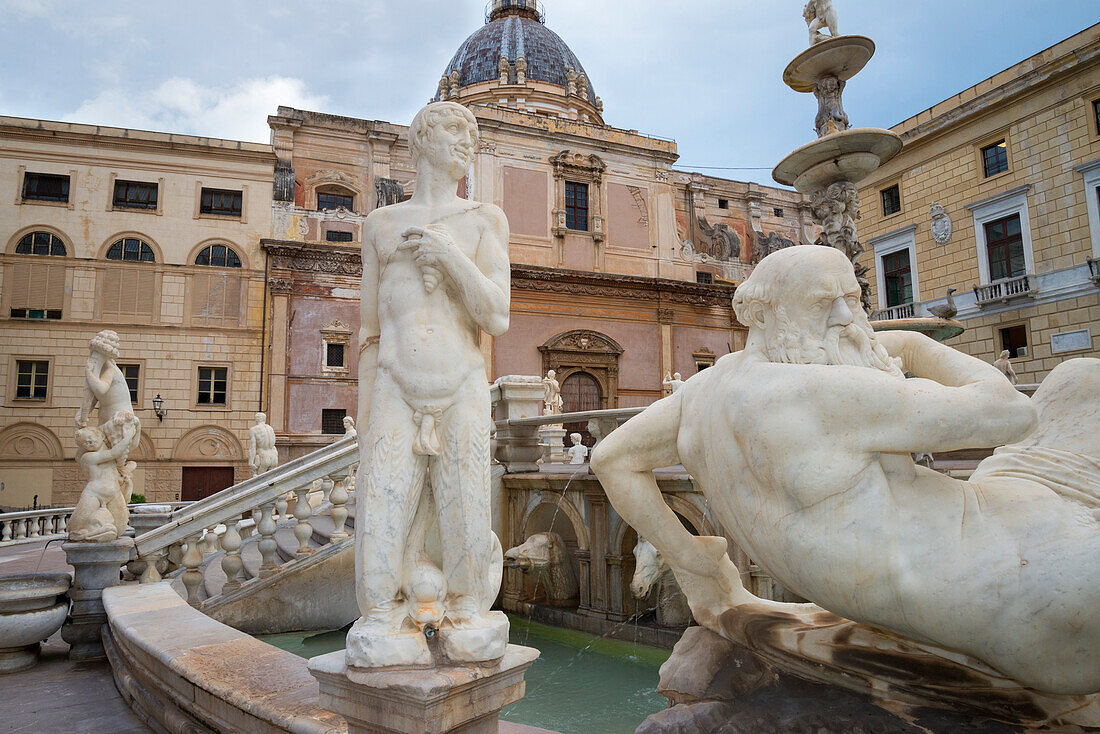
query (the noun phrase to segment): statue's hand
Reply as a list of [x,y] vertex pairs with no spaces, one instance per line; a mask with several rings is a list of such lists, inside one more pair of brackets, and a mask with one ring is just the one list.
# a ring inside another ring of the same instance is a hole
[[75,415],[75,424],[78,429],[86,428],[87,424],[87,420],[83,413],[83,409],[78,409]]

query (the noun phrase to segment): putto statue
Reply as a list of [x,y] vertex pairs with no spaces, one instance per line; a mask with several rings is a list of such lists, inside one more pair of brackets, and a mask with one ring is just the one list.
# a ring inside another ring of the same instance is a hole
[[831,37],[824,35],[821,30],[827,28],[833,38],[839,36],[837,14],[832,4],[832,0],[810,0],[804,7],[803,16],[809,28],[809,41],[812,46],[827,40]]
[[[356,594],[361,616],[347,636],[346,661],[353,668],[433,665],[426,632],[437,632],[444,658],[455,663],[484,663],[502,658],[507,644],[508,623],[504,613],[489,611],[502,581],[502,550],[490,523],[490,398],[478,333],[504,334],[509,324],[510,268],[507,254],[508,226],[504,213],[495,205],[460,199],[455,192],[478,148],[478,127],[472,112],[453,102],[430,103],[415,116],[409,131],[410,149],[418,171],[413,198],[372,212],[364,225],[359,378],[360,474],[357,480],[356,531]],[[441,547],[441,558],[430,557],[425,540],[431,534]]]
[[[616,510],[668,560],[698,622],[786,669],[816,670],[838,687],[904,670],[893,682],[909,697],[950,695],[980,707],[994,688],[1058,715],[1050,718],[1100,724],[1098,700],[1080,695],[1100,691],[1100,406],[1100,359],[1070,359],[1054,369],[1031,399],[1021,394],[992,366],[912,331],[873,332],[860,305],[860,288],[848,259],[836,249],[801,245],[769,255],[739,287],[733,301],[736,315],[749,329],[745,350],[723,357],[679,390],[630,420],[595,447],[591,463]],[[758,599],[745,588],[721,538],[691,536],[665,503],[650,470],[679,463],[692,475],[732,540],[786,588],[815,604],[792,605]],[[1002,446],[964,482],[913,464],[912,453]]]
[[677,372],[671,375],[666,370],[666,374],[662,384],[666,391],[666,395],[670,395],[678,391],[684,384],[681,373]]
[[[83,402],[75,417],[77,431],[78,461],[89,475],[89,481],[81,495],[69,524],[70,541],[103,542],[116,540],[125,530],[129,517],[127,506],[133,490],[131,474],[137,464],[127,461],[128,455],[140,442],[140,421],[133,413],[129,389],[124,376],[116,363],[119,353],[119,338],[117,332],[106,330],[98,333],[90,342],[90,355],[86,363]],[[90,416],[98,405],[98,427],[89,427]]]
[[834,76],[826,76],[818,81],[814,87],[814,93],[818,103],[818,113],[815,119],[815,131],[819,137],[850,129],[851,125],[848,115],[844,110],[842,97],[846,82]]
[[567,452],[570,458],[570,465],[579,465],[584,464],[588,457],[589,451],[588,447],[582,443],[582,435],[579,433],[570,433],[571,446]]
[[259,412],[254,415],[255,424],[249,429],[249,464],[254,477],[272,470],[278,466],[278,452],[276,446],[276,438],[273,428],[266,423],[266,414]]
[[542,380],[544,388],[544,415],[556,415],[563,413],[563,400],[561,393],[560,384],[556,378],[556,372],[550,369]]

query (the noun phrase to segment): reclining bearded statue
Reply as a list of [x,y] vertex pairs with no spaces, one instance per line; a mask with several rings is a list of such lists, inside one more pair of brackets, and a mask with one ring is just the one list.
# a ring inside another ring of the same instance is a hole
[[[616,510],[668,560],[698,622],[789,671],[824,682],[897,673],[893,682],[911,691],[939,671],[945,676],[920,695],[956,695],[963,668],[976,698],[997,688],[1024,691],[1048,710],[1073,711],[1068,720],[1098,723],[1100,678],[1100,359],[1073,359],[1056,367],[1031,399],[1018,392],[996,368],[914,332],[873,332],[860,305],[860,288],[847,257],[833,248],[807,245],[780,250],[764,259],[736,291],[734,309],[749,331],[745,350],[724,357],[609,436],[595,448],[591,463]],[[813,604],[786,604],[760,599],[744,588],[722,538],[691,537],[664,502],[650,470],[679,463],[694,476],[729,537],[778,581]],[[964,482],[913,464],[912,453],[1001,446]],[[858,664],[891,653],[888,666]],[[837,655],[862,644],[863,655]]]

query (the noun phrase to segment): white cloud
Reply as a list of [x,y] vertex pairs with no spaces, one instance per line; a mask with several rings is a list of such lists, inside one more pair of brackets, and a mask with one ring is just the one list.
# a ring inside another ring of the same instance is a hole
[[309,94],[303,81],[299,79],[273,76],[246,80],[230,88],[206,87],[190,79],[175,77],[162,82],[157,88],[147,92],[136,92],[119,88],[109,89],[82,103],[79,108],[63,117],[66,121],[216,137],[266,143],[270,135],[266,117],[274,113],[280,104],[307,109],[323,109],[330,102],[326,96]]

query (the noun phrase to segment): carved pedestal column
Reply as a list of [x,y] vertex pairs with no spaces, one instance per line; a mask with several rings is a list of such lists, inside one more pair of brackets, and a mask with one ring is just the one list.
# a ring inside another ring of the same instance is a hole
[[498,379],[492,390],[496,424],[496,457],[507,469],[509,473],[538,471],[537,461],[540,456],[536,426],[510,426],[506,421],[538,417],[542,412],[544,389],[540,377],[506,376]]
[[105,659],[105,655],[100,636],[100,629],[107,619],[102,602],[103,589],[117,585],[120,580],[122,566],[127,563],[134,545],[133,538],[123,537],[111,542],[67,542],[62,545],[68,562],[74,569],[73,584],[69,592],[72,603],[69,615],[62,629],[62,637],[70,646],[68,659],[76,661]]

